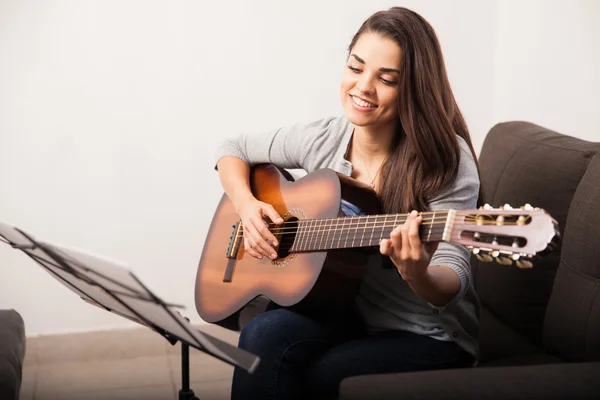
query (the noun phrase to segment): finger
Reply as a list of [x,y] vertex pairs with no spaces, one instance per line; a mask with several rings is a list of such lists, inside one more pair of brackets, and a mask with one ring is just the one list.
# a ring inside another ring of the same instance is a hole
[[400,262],[400,257],[402,249],[402,239],[401,226],[397,226],[391,233],[389,243],[390,241],[391,248],[389,256],[396,263]]
[[405,222],[401,227],[401,233],[402,249],[399,256],[401,260],[405,261],[410,258],[411,250],[410,243],[408,237],[408,232],[410,224],[413,218],[412,214],[409,214]]
[[380,254],[390,256],[393,252],[393,248],[392,243],[391,241],[387,239],[383,239],[380,243]]
[[[264,251],[260,243],[261,239],[262,240],[260,232],[259,233],[257,229],[254,222],[251,220],[249,220],[245,228],[244,235],[249,239],[250,247],[263,256],[269,257],[269,252]],[[261,223],[263,223],[261,218]]]
[[[268,246],[277,246],[277,240],[273,233],[269,229],[267,221],[262,221],[265,223],[259,225],[258,229],[263,239],[268,242]],[[280,229],[278,226],[273,228],[275,231],[279,231]],[[269,208],[270,206],[262,208],[264,209],[262,211],[264,215],[265,210]],[[271,215],[267,215],[270,219],[275,218]],[[280,217],[275,217],[280,219],[283,223],[283,219]],[[275,210],[273,209],[274,214],[278,216]]]
[[274,207],[270,205],[265,205],[262,210],[265,216],[266,215],[273,222],[277,224],[280,224],[284,222],[284,220],[274,208]]
[[396,250],[394,251],[398,251],[402,249],[402,241],[401,226],[397,226],[390,234],[390,240],[392,247]]
[[417,212],[415,211],[411,212],[411,217],[408,229],[408,240],[411,251],[411,257],[414,259],[419,259],[421,255],[422,242],[420,241],[419,234],[419,226],[422,220],[422,216],[416,216]]
[[[268,229],[264,220],[260,219],[253,221],[256,232],[256,236],[254,236],[255,242],[254,248],[265,256],[275,260],[276,257],[276,253],[273,247],[266,241],[268,240],[272,243],[275,239],[274,237]],[[267,238],[267,240],[264,239]]]
[[244,247],[245,251],[253,257],[257,258],[258,259],[262,259],[263,257],[262,255],[257,252],[253,249],[251,244],[249,240],[245,237],[244,240]]

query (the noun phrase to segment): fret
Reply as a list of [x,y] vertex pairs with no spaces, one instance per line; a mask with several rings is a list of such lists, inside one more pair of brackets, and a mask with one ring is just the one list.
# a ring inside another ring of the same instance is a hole
[[325,248],[327,248],[326,244],[329,237],[328,232],[328,228],[322,219],[316,221],[316,223],[319,227],[319,231],[318,246],[315,246],[315,250]]
[[435,224],[435,212],[434,210],[431,223],[429,228],[429,232],[426,241],[429,242],[430,240],[431,234],[434,226]]
[[306,221],[302,221],[306,223],[303,223],[301,246],[302,250],[307,250],[308,248],[308,242],[310,238],[311,237],[309,228],[310,226],[310,220]]
[[326,228],[322,228],[324,241],[324,249],[329,249],[330,247],[328,244],[330,237],[333,241],[332,234],[332,220],[330,219],[324,219],[325,223],[322,225]]
[[299,243],[299,251],[306,251],[308,248],[308,241],[310,237],[309,227],[310,221],[311,220],[303,220],[301,221],[302,227],[302,231],[303,231],[301,239]]
[[[343,222],[342,218],[336,218],[336,227],[335,229],[338,236],[337,237],[338,241],[337,246],[336,248],[340,248],[341,238],[341,234],[343,226]],[[340,225],[340,222],[342,222],[342,227],[338,226]]]
[[[300,248],[301,250],[302,233],[301,228],[301,221],[298,221],[297,231],[296,232],[290,251],[299,251]],[[282,236],[288,233],[285,230],[285,225],[286,224],[282,225],[280,229],[282,230],[279,241],[280,242],[282,241],[284,236]]]
[[[343,217],[340,222],[341,224],[340,231],[340,235],[338,248],[345,248],[346,246],[347,241],[349,232],[350,232],[349,228],[351,227],[347,226],[348,218],[348,217]],[[343,246],[341,242],[341,241],[343,237],[344,241]]]
[[[354,224],[353,226],[354,218],[355,217],[350,217],[349,225],[347,229],[346,230],[346,234],[344,240],[344,248],[348,247],[348,239],[350,239],[350,235],[354,229]],[[354,245],[349,246],[352,247],[354,247]]]
[[[361,230],[362,232],[360,244],[360,247],[364,247],[363,246],[364,235],[366,230],[367,225],[368,217],[363,216],[361,217],[364,221],[364,226]],[[357,230],[358,228],[358,223],[357,225]]]
[[[369,243],[372,245],[373,245],[373,239],[375,228],[375,224],[376,226],[375,222],[372,227],[372,230]],[[375,219],[376,220],[377,220],[376,216]]]
[[317,232],[315,228],[316,228],[317,222],[319,220],[314,220],[314,219],[310,221],[308,235],[309,233],[308,244],[308,250],[314,250],[317,242]]
[[328,225],[328,219],[320,219],[316,221],[317,228],[318,234],[317,239],[315,243],[314,250],[320,250],[327,249],[327,242],[331,229]]
[[313,250],[316,248],[317,240],[317,234],[316,227],[318,220],[311,220],[309,224],[309,236],[307,250]]
[[[356,226],[354,226],[354,220],[353,222],[354,217],[351,217],[351,224],[353,228],[352,234],[353,232],[353,237],[351,247],[356,247],[355,243],[356,239],[356,235],[358,230],[358,223],[360,220],[357,221]],[[358,220],[358,217],[357,218]]]
[[321,223],[321,227],[320,229],[322,233],[323,237],[321,241],[323,249],[329,249],[330,247],[328,243],[332,236],[332,221],[329,219],[323,219]]
[[391,232],[394,229],[398,226],[398,217],[402,214],[396,214],[394,221],[394,226],[390,232],[390,234],[387,235],[390,236]]
[[379,240],[381,242],[382,238],[383,240],[383,235],[385,228],[387,225],[387,221],[388,215],[386,214],[384,219],[383,226]]

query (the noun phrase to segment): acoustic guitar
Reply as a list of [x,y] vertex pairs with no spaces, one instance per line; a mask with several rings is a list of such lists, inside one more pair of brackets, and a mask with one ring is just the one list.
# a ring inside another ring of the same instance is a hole
[[[256,259],[245,252],[243,242],[244,228],[227,195],[223,195],[214,215],[203,249],[197,272],[195,294],[196,309],[204,321],[217,323],[234,314],[258,296],[264,296],[281,306],[290,307],[302,312],[325,316],[341,314],[352,304],[370,257],[377,253],[379,244],[397,226],[404,223],[409,214],[379,214],[380,204],[373,190],[360,182],[329,169],[322,169],[309,174],[294,182],[287,172],[267,163],[251,168],[251,189],[256,198],[273,206],[285,221],[280,225],[269,223],[269,228],[279,243],[276,260],[266,258]],[[559,235],[556,221],[544,210],[527,206],[513,209],[508,205],[498,208],[487,206],[473,210],[450,210],[420,213],[423,218],[419,234],[422,242],[445,241],[464,246],[483,261],[494,261],[507,265],[515,263],[520,268],[532,268],[531,258],[552,247]],[[346,216],[348,207],[353,210],[352,216]]]

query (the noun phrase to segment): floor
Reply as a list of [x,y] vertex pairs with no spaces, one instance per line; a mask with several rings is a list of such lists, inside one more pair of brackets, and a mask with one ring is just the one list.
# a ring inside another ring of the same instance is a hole
[[[77,334],[41,336],[28,338],[21,394],[21,400],[84,399],[88,400],[113,399],[171,399],[178,399],[181,386],[181,365],[180,344],[172,345],[162,337],[146,328]],[[213,400],[229,399],[233,367],[194,349],[190,349],[190,387],[201,400]],[[200,325],[200,330],[235,345],[239,334],[213,325]]]

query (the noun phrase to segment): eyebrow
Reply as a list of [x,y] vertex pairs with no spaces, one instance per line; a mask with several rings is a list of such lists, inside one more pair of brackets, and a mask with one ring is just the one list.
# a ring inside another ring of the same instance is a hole
[[[379,68],[379,71],[386,73],[395,73],[400,74],[400,71],[396,69],[381,67],[383,68]],[[355,54],[351,54],[350,56],[356,59],[359,63],[364,64],[366,64],[364,60]]]

